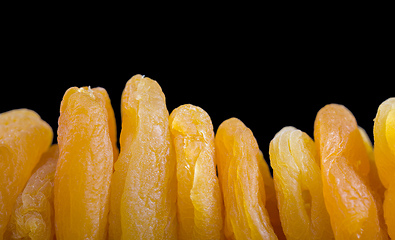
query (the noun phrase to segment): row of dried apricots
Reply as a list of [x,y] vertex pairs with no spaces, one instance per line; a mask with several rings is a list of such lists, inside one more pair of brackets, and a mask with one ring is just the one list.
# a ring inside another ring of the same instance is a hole
[[73,239],[263,239],[384,239],[395,238],[395,98],[388,99],[379,106],[374,125],[374,149],[365,131],[359,127],[352,113],[342,105],[328,104],[318,112],[314,126],[314,141],[305,133],[293,127],[285,127],[278,132],[270,143],[269,149],[273,179],[251,130],[238,119],[232,118],[222,122],[214,136],[211,119],[203,109],[189,104],[178,107],[169,115],[162,90],[157,82],[137,74],[126,83],[121,102],[122,128],[118,152],[115,119],[109,96],[104,88],[74,87],[67,90],[61,102],[57,133],[57,144],[52,145],[53,133],[51,127],[33,111],[25,109],[11,110],[0,115],[0,239]]

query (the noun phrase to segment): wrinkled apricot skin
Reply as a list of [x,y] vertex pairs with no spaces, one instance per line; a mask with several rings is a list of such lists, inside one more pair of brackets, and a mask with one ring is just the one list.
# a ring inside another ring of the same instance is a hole
[[16,199],[23,189],[30,176],[32,171],[39,160],[43,152],[47,150],[52,142],[53,134],[51,127],[41,119],[39,115],[33,111],[26,109],[17,109],[0,114],[0,204],[0,240],[2,240],[8,222]]
[[61,103],[58,132],[59,156],[54,182],[54,199],[56,230],[56,240],[93,239],[106,239],[107,231],[107,218],[109,207],[110,182],[113,169],[113,151],[108,121],[108,114],[105,105],[105,99],[102,94],[97,92],[96,89],[71,87],[66,92]]
[[12,215],[5,234],[5,239],[21,239],[44,240],[54,239],[55,231],[53,197],[53,183],[58,157],[58,147],[55,143],[48,151],[43,154],[32,175],[28,181],[23,191],[17,198]]
[[374,123],[374,154],[379,175],[382,182],[386,189],[383,207],[385,219],[390,237],[393,239],[395,238],[395,98],[389,98],[380,105]]
[[234,117],[223,122],[218,128],[215,139],[216,154],[220,184],[222,189],[225,206],[225,215],[224,230],[225,236],[229,239],[277,239],[272,227],[270,221],[265,205],[265,188],[258,161],[259,149],[258,145],[251,131],[239,120]]
[[169,116],[165,102],[165,97],[158,83],[148,78],[144,78],[140,75],[136,75],[127,82],[122,95],[121,105],[122,121],[122,130],[120,138],[121,151],[116,162],[111,187],[111,208],[109,218],[109,239],[177,239],[176,198],[176,162],[173,144],[171,140],[168,120]]
[[320,157],[324,196],[326,207],[330,216],[331,223],[336,239],[388,239],[383,220],[380,212],[378,200],[371,191],[368,181],[368,174],[370,169],[368,154],[354,117],[348,109],[341,105],[333,104],[329,104],[322,108],[317,114],[314,127],[314,135],[318,152]]
[[175,109],[170,115],[169,122],[176,154],[177,164],[177,179],[178,186],[177,190],[178,220],[178,235],[179,239],[219,239],[224,238],[222,229],[223,225],[222,214],[223,203],[218,179],[216,175],[216,171],[214,158],[215,154],[214,147],[214,134],[211,120],[207,113],[202,109],[189,104],[185,104]]
[[273,169],[274,181],[282,226],[287,239],[334,239],[329,217],[328,213],[326,209],[323,196],[321,174],[318,158],[313,140],[306,134],[292,127],[284,127],[281,131],[277,133],[272,141],[269,148],[271,163]]

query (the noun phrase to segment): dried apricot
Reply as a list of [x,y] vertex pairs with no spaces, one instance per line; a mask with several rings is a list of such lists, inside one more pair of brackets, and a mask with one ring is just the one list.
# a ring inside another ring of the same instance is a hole
[[278,203],[281,220],[284,232],[288,239],[334,239],[332,228],[331,228],[329,216],[325,206],[322,188],[321,171],[319,165],[319,161],[313,140],[305,133],[292,127],[284,127],[281,131],[277,133],[271,142],[269,148],[271,164],[273,170],[274,182]]
[[384,203],[384,214],[386,223],[388,227],[388,231],[391,238],[395,238],[395,98],[389,98],[380,105],[374,123],[374,154],[379,175],[381,181],[386,188]]
[[336,239],[388,239],[383,222],[380,216],[380,211],[377,201],[372,193],[368,183],[368,175],[370,167],[368,154],[354,117],[348,109],[341,105],[333,104],[329,104],[322,108],[317,114],[314,127],[314,135],[318,152],[320,157],[323,186],[324,198],[327,209],[330,216],[331,223]]
[[395,179],[393,179],[385,193],[385,197],[383,205],[384,215],[386,224],[387,224],[389,236],[393,239],[395,238],[395,204]]
[[[371,187],[372,192],[374,192],[377,196],[381,205],[384,199],[384,196],[385,188],[382,183],[379,177],[376,163],[374,155],[373,147],[368,135],[364,129],[360,127],[358,127],[364,143],[366,149],[369,157],[370,167],[369,175],[368,176],[369,180],[369,184]],[[378,209],[382,209],[382,207]]]
[[54,199],[56,230],[56,236],[57,240],[68,239],[105,239],[107,234],[107,218],[109,207],[110,182],[113,169],[113,150],[108,121],[108,115],[103,95],[95,89],[71,87],[66,92],[61,103],[58,132],[59,156],[54,183]]
[[177,238],[176,199],[176,161],[168,123],[169,115],[165,102],[165,97],[158,83],[148,78],[144,78],[140,75],[136,75],[127,82],[122,95],[121,105],[122,121],[122,130],[120,138],[121,151],[115,165],[115,169],[111,185],[111,208],[109,218],[109,239],[173,239]]
[[105,102],[105,107],[107,111],[108,118],[108,122],[110,137],[112,143],[113,153],[113,159],[114,163],[117,160],[119,152],[117,145],[116,146],[117,140],[117,133],[116,122],[114,112],[111,103],[111,101],[107,92],[104,88],[98,87],[97,87],[93,89],[94,92],[102,95]]
[[245,126],[239,119],[232,118],[223,122],[218,129],[215,138],[216,153],[220,183],[222,189],[225,206],[225,215],[224,230],[225,236],[229,239],[277,239],[272,227],[270,221],[265,205],[265,188],[258,161],[259,150],[258,145],[250,129]]
[[54,178],[58,156],[58,147],[55,143],[49,150],[42,155],[40,160],[27,183],[23,191],[17,198],[12,215],[5,234],[5,239],[21,239],[44,240],[54,239],[55,231],[53,197],[53,192]]
[[19,194],[22,192],[23,188],[30,177],[32,171],[43,153],[49,148],[53,138],[53,133],[51,127],[41,119],[39,115],[33,111],[26,109],[17,109],[0,114],[0,204],[0,240],[2,240],[8,222],[13,209],[14,204]]
[[223,223],[222,214],[223,203],[218,179],[216,175],[214,143],[214,135],[212,123],[208,114],[201,108],[188,104],[175,108],[170,116],[169,121],[172,138],[175,148],[177,163],[177,178],[178,182],[177,194],[178,216],[178,235],[179,239],[221,239]]
[[394,134],[395,104],[395,98],[390,98],[385,101],[379,106],[377,114],[375,119],[374,126],[374,153],[379,176],[384,186],[388,189],[389,184],[392,180],[395,174],[395,143]]
[[273,227],[274,232],[279,240],[286,240],[285,234],[284,234],[280,219],[274,184],[273,178],[272,177],[267,163],[265,160],[261,151],[259,151],[258,157],[258,162],[260,171],[263,178],[264,183],[265,187],[265,194],[262,194],[263,199],[266,194],[266,198],[261,200],[263,202],[267,201],[265,205],[269,215],[270,221]]

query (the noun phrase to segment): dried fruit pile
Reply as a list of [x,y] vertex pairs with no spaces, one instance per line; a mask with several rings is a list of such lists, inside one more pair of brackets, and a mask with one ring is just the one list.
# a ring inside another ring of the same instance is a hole
[[57,144],[52,145],[53,133],[52,128],[32,110],[20,109],[0,113],[0,239],[78,240],[85,239],[315,239],[395,239],[395,98],[388,99],[379,106],[374,124],[374,147],[350,111],[342,105],[330,104],[323,107],[317,114],[314,125],[314,140],[305,133],[293,127],[284,127],[274,137],[269,146],[270,161],[273,169],[273,179],[252,131],[236,118],[225,120],[214,134],[211,118],[202,108],[188,104],[179,106],[169,115],[162,90],[157,82],[140,75],[135,75],[126,83],[121,100],[122,129],[120,136],[120,152],[117,147],[117,137],[114,114],[108,94],[104,88],[72,87],[66,91],[61,102],[57,133]]

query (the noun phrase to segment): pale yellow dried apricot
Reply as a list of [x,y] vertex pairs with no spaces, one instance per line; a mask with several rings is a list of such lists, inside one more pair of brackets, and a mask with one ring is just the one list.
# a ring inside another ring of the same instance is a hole
[[47,150],[52,142],[53,138],[53,133],[51,128],[47,123],[42,120],[38,114],[31,110],[25,109],[17,109],[0,114],[0,204],[0,240],[2,240],[8,222],[16,199],[23,189],[30,176],[32,171],[39,160],[43,152]]
[[109,239],[173,239],[177,238],[176,199],[176,161],[168,123],[169,115],[162,90],[157,82],[139,75],[135,75],[127,82],[122,95],[121,107],[122,119],[122,129],[120,139],[121,150],[118,159],[115,163],[115,171],[113,175],[111,186],[111,206],[109,218]]
[[382,183],[386,188],[384,203],[384,214],[386,223],[388,228],[388,232],[391,238],[395,239],[395,98],[389,98],[380,105],[374,123],[374,154],[378,172]]
[[17,198],[12,215],[5,234],[5,239],[18,239],[47,240],[54,239],[55,235],[55,225],[54,216],[53,195],[54,177],[59,153],[57,144],[54,144],[49,150],[42,155],[40,161],[36,166],[22,193]]
[[178,235],[179,239],[219,239],[223,238],[223,221],[222,217],[223,203],[218,179],[216,175],[213,126],[209,116],[202,108],[187,104],[174,109],[170,116],[169,121],[172,138],[175,148],[177,163],[177,187]]
[[333,233],[330,222],[329,216],[325,206],[322,187],[321,172],[319,165],[319,160],[313,140],[305,133],[293,127],[285,127],[278,132],[270,143],[269,149],[271,164],[273,171],[274,181],[282,226],[287,239],[334,239]]

